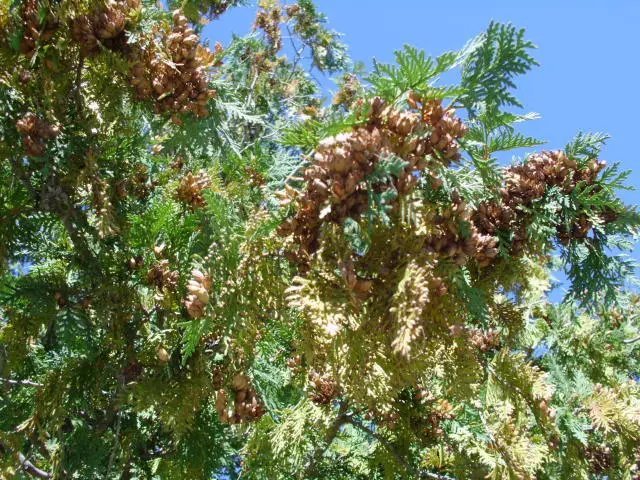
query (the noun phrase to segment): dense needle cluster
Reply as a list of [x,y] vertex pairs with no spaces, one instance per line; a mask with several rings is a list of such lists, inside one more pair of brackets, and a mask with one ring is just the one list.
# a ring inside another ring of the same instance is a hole
[[[189,25],[187,18],[178,10],[173,13],[173,28],[169,31],[157,31],[144,39],[144,45],[135,55],[135,60],[131,69],[131,82],[139,99],[150,99],[158,113],[184,114],[191,113],[198,117],[204,117],[208,115],[207,103],[215,96],[215,91],[208,87],[208,69],[218,63],[217,56],[208,49],[200,44],[198,35]],[[222,47],[216,45],[217,54]],[[178,116],[173,116],[174,120],[179,123]]]
[[16,127],[18,131],[22,136],[23,144],[26,154],[30,156],[37,157],[42,156],[45,152],[46,142],[58,136],[60,132],[59,128],[38,117],[35,113],[28,112],[16,122]]
[[[348,132],[323,140],[317,147],[312,165],[304,171],[305,189],[298,199],[298,207],[296,215],[281,226],[280,233],[285,236],[292,233],[300,248],[298,253],[300,260],[318,250],[321,226],[325,222],[341,223],[347,218],[357,219],[368,207],[370,190],[377,192],[393,189],[402,194],[410,192],[418,182],[416,173],[424,170],[432,162],[445,165],[457,160],[459,156],[457,140],[465,134],[466,128],[462,121],[454,116],[453,110],[444,108],[439,101],[434,100],[423,102],[414,94],[411,99],[414,110],[400,111],[388,105],[378,97],[371,102],[369,118],[366,123]],[[404,167],[391,183],[367,181],[383,159],[399,157],[404,163]],[[294,191],[289,196],[299,197]]]
[[100,52],[101,47],[114,51],[125,52],[127,45],[127,41],[125,29],[132,13],[140,9],[140,0],[110,0],[106,5],[86,15],[82,15],[74,19],[72,25],[72,37],[80,46],[83,55],[92,56]]

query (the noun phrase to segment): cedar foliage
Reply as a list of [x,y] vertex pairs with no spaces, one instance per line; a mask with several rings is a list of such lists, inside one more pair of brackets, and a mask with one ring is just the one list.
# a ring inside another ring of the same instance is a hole
[[[28,478],[463,479],[631,479],[640,477],[640,348],[639,297],[629,288],[635,265],[625,256],[640,228],[638,213],[617,198],[627,174],[599,160],[606,135],[580,133],[562,149],[535,151],[542,142],[518,131],[519,124],[537,117],[522,112],[514,93],[517,77],[536,65],[532,43],[514,26],[495,23],[461,49],[432,58],[412,46],[399,49],[394,64],[376,63],[369,75],[350,64],[345,47],[310,0],[286,4],[261,0],[251,34],[211,48],[200,39],[201,26],[243,2],[234,0],[170,0],[166,6],[138,0],[0,1],[0,477]],[[552,272],[564,269],[570,286],[564,301],[551,302]],[[337,76],[339,89],[332,102],[324,101],[314,72]],[[504,167],[498,160],[501,152],[514,150],[523,157]],[[451,70],[459,72],[457,85],[442,85],[438,77]]]

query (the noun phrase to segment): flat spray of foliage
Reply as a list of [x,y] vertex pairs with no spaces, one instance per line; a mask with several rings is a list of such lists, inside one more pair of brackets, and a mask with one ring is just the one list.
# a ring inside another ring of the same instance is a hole
[[[625,257],[640,226],[638,214],[616,197],[627,175],[599,159],[606,135],[580,133],[560,149],[538,150],[543,142],[517,129],[538,115],[524,111],[514,93],[516,79],[535,65],[532,43],[514,26],[494,24],[460,50],[432,58],[411,46],[398,50],[394,64],[376,63],[369,75],[350,64],[345,48],[311,0],[288,4],[261,0],[250,34],[225,46],[202,44],[201,29],[241,2],[236,0],[108,0],[0,0],[0,478],[103,479],[626,479],[639,478],[640,454],[640,299],[629,291],[634,265]],[[560,304],[547,298],[556,271],[566,274],[567,296]],[[338,88],[332,101],[322,100],[318,76],[335,76]],[[508,167],[498,162],[511,150],[518,155]]]

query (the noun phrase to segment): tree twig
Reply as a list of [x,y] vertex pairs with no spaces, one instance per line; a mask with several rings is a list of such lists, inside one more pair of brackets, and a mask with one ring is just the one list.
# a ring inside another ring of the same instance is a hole
[[51,474],[37,467],[31,462],[21,453],[19,451],[18,457],[20,464],[24,471],[38,478],[47,479],[51,478]]
[[75,92],[75,101],[77,113],[79,117],[81,117],[82,111],[82,84],[81,86],[82,78],[82,72],[84,65],[84,56],[80,52],[76,69],[76,75],[74,88]]
[[45,386],[41,383],[36,382],[29,380],[14,380],[10,379],[0,378],[0,382],[15,386],[28,386],[41,388]]
[[[76,249],[81,257],[88,258],[94,263],[96,263],[95,257],[91,251],[87,242],[78,231],[74,224],[73,220],[78,218],[82,214],[75,207],[71,207],[66,211],[58,206],[58,208],[49,210],[58,216],[62,222],[70,238],[73,245]],[[10,158],[13,172],[19,179],[32,196],[36,204],[40,201],[40,196],[30,180],[28,176],[16,158]]]
[[348,417],[347,412],[348,406],[346,402],[341,402],[339,409],[338,414],[327,430],[323,442],[314,451],[307,467],[304,471],[301,479],[307,479],[312,478],[316,474],[317,466],[339,432],[341,426],[348,422]]
[[15,157],[11,157],[10,162],[14,173],[22,183],[26,190],[34,197],[34,200],[37,204],[39,195],[36,190],[31,183],[26,173],[22,167],[19,162]]
[[114,444],[111,452],[109,458],[107,469],[107,478],[113,467],[114,461],[115,463],[115,458],[120,446],[120,442],[121,416],[119,411],[117,415]]
[[348,416],[345,422],[366,433],[380,443],[393,457],[397,464],[407,471],[415,478],[422,478],[436,480],[455,480],[454,478],[447,475],[431,472],[424,470],[417,470],[409,464],[391,443],[381,435],[367,427],[361,422],[352,416]]
[[[18,451],[17,457],[21,468],[27,473],[35,477],[44,479],[48,479],[52,477],[51,474],[35,466],[32,462],[27,459],[25,455]],[[4,444],[0,442],[0,454],[7,450],[10,451],[10,449]]]

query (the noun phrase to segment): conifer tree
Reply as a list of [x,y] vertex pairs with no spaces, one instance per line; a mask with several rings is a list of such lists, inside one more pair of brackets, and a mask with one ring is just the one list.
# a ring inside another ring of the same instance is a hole
[[[579,133],[564,146],[547,146],[517,129],[532,119],[514,95],[517,78],[535,66],[534,45],[513,25],[494,23],[462,48],[433,58],[411,46],[398,49],[394,64],[376,63],[368,74],[349,60],[343,43],[311,1],[261,0],[249,35],[211,46],[202,40],[203,24],[220,21],[239,0],[77,0],[0,0],[0,478],[208,479],[629,479],[640,478],[640,299],[632,288],[635,265],[627,256],[640,226],[638,212],[618,198],[628,174],[599,158],[608,137],[599,133]],[[561,302],[549,299],[555,270],[565,272],[569,291]],[[319,75],[337,78],[339,88],[331,100],[324,98]],[[442,84],[441,75],[456,70],[457,84]],[[503,151],[517,156],[507,165]]]

